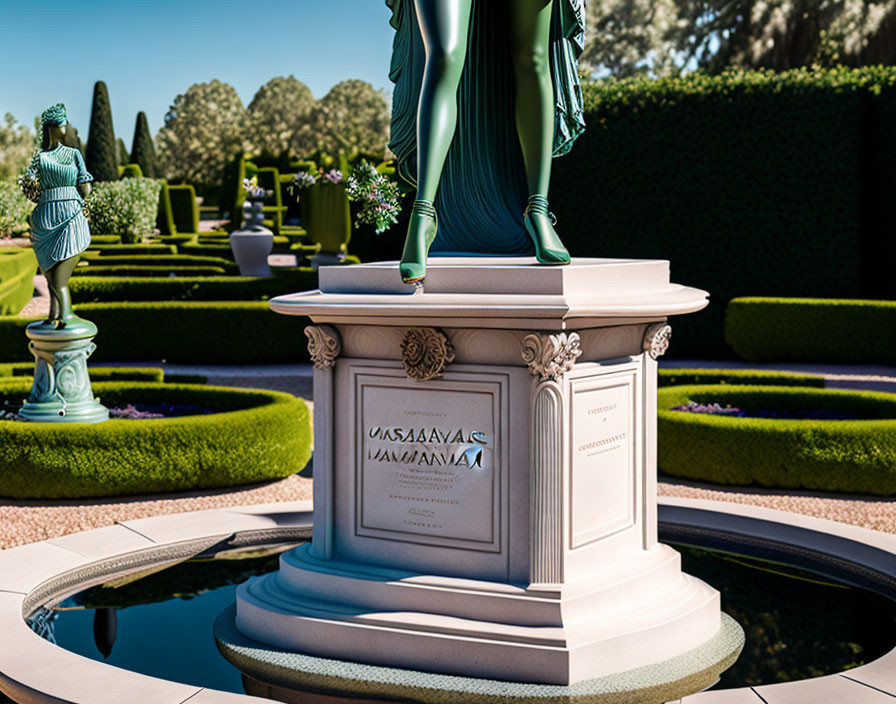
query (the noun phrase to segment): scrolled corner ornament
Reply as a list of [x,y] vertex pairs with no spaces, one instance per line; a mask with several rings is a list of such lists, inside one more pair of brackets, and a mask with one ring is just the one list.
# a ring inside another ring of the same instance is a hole
[[656,360],[665,353],[669,346],[671,335],[671,327],[663,322],[649,325],[643,338],[642,349],[647,352],[652,359]]
[[438,329],[426,327],[413,327],[406,331],[401,342],[401,351],[403,364],[408,377],[417,381],[424,381],[440,378],[443,374],[446,366],[455,360],[455,352],[452,344],[445,334]]
[[541,381],[558,380],[562,378],[564,374],[572,369],[577,359],[582,353],[580,335],[575,332],[563,332],[554,334],[531,333],[522,340],[522,359],[529,366],[531,374],[539,377]]
[[315,369],[322,370],[327,370],[333,367],[337,358],[341,352],[341,342],[337,330],[329,325],[308,325],[304,331],[308,339],[308,350]]

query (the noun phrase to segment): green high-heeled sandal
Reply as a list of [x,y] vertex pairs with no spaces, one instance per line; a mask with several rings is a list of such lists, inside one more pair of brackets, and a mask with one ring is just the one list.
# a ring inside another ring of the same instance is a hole
[[570,255],[557,237],[556,242],[560,247],[545,247],[541,241],[537,231],[531,221],[532,215],[542,215],[548,218],[553,226],[557,221],[555,215],[548,210],[548,202],[545,196],[536,194],[529,197],[524,214],[524,224],[527,232],[535,245],[536,258],[539,263],[551,265],[564,265],[570,263]]
[[[400,265],[400,273],[403,283],[414,283],[421,282],[426,276],[426,261],[429,249],[437,234],[437,214],[431,201],[417,200],[413,204],[408,232]],[[415,226],[420,217],[430,221],[423,229]],[[421,244],[421,233],[424,237]]]

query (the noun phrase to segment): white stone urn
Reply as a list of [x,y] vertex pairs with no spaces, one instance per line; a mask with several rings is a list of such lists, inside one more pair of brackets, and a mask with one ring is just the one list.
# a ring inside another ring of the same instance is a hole
[[242,276],[256,276],[269,277],[273,275],[268,263],[268,256],[271,252],[273,247],[273,233],[263,225],[263,199],[249,199],[243,202],[243,223],[241,228],[232,232],[229,239],[235,260]]

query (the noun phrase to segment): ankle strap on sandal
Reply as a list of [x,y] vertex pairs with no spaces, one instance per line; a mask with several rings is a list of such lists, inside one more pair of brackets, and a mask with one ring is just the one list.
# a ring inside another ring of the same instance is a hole
[[435,220],[437,216],[433,203],[427,200],[415,200],[412,207],[412,214],[415,214]]
[[546,215],[555,226],[557,220],[553,213],[549,211],[548,200],[546,196],[540,194],[536,194],[529,197],[524,213],[524,217],[536,214]]

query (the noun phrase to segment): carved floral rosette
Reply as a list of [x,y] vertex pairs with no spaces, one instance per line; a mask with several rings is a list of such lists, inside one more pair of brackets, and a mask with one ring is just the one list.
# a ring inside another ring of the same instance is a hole
[[438,329],[426,327],[413,327],[406,331],[401,342],[402,361],[408,377],[418,381],[424,381],[439,378],[443,375],[445,367],[455,360],[455,352],[453,346],[444,333]]
[[671,336],[671,327],[663,322],[651,324],[645,332],[642,348],[646,351],[653,360],[656,360],[665,353],[668,348]]
[[308,350],[315,369],[322,370],[327,370],[333,367],[337,358],[341,352],[341,342],[337,330],[329,325],[310,325],[305,328],[305,333],[308,338]]
[[529,367],[532,374],[539,377],[541,381],[556,380],[562,378],[564,374],[572,369],[577,359],[582,353],[580,335],[575,332],[563,332],[554,334],[531,333],[522,340],[522,359]]

